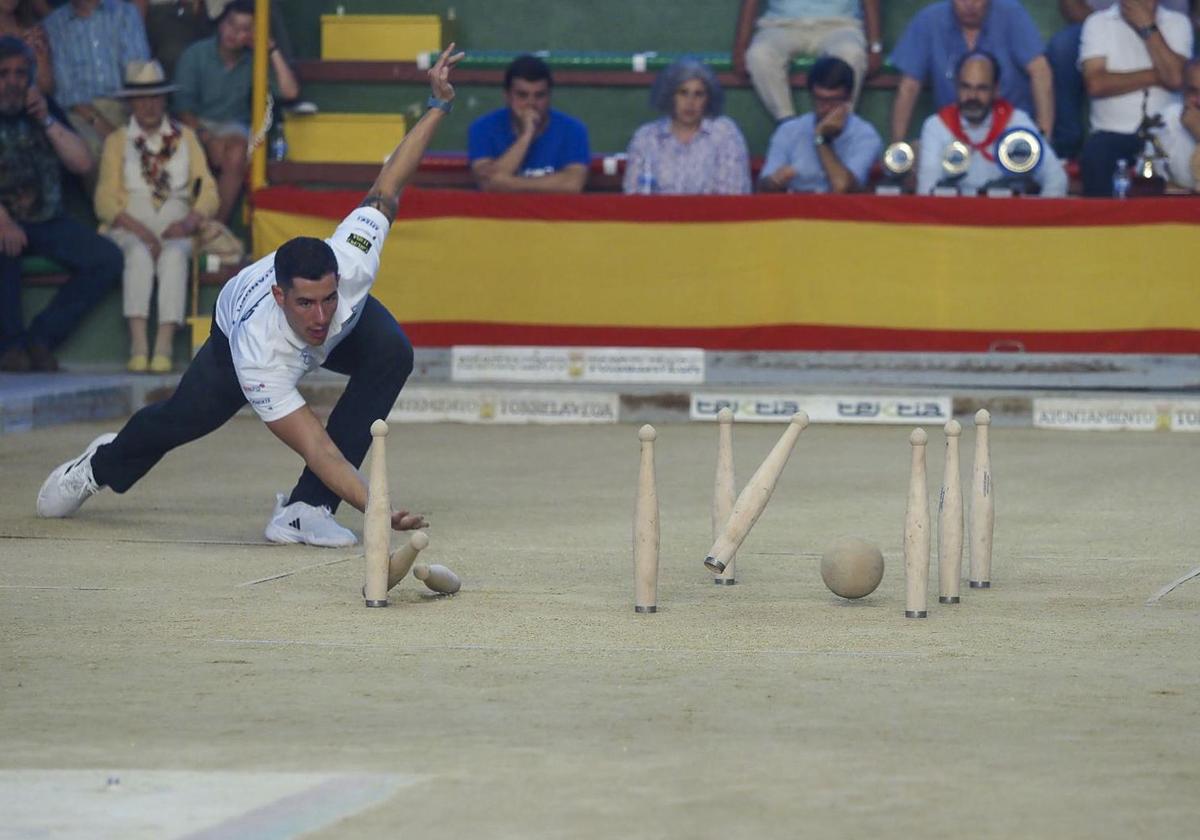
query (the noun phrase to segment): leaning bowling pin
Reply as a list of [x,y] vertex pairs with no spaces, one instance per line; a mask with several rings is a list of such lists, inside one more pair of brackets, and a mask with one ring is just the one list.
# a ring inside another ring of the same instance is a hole
[[971,519],[970,536],[971,542],[969,584],[971,588],[990,588],[994,519],[994,498],[990,459],[989,431],[991,419],[989,411],[982,409],[975,414],[976,433],[972,482]]
[[959,452],[961,425],[958,421],[952,419],[945,424],[946,446],[944,473],[939,502],[939,532],[938,545],[939,577],[939,602],[947,604],[960,603],[960,584],[963,547],[964,524]]
[[432,565],[416,564],[411,568],[415,578],[424,582],[427,587],[438,594],[451,595],[457,593],[461,587],[461,581],[455,573],[445,566],[436,564]]
[[913,431],[909,438],[912,449],[909,489],[904,532],[904,549],[906,584],[906,601],[905,618],[927,618],[927,595],[930,559],[930,519],[928,507],[926,475],[926,455],[927,433],[919,428]]
[[[711,514],[712,522],[712,538],[715,543],[729,519],[737,495],[735,481],[732,444],[732,435],[733,413],[729,408],[722,408],[718,414],[718,437],[717,458]],[[714,577],[714,583],[720,585],[731,585],[736,582],[735,571],[735,557],[731,556],[724,570]]]
[[660,530],[654,459],[654,443],[657,431],[650,425],[643,425],[639,431],[640,449],[640,460],[634,517],[633,549],[635,588],[635,613],[655,613],[657,609],[657,588]]
[[421,531],[416,531],[410,537],[407,543],[392,553],[389,563],[388,590],[394,588],[405,576],[413,565],[419,553],[427,547],[429,543],[428,535]]
[[375,421],[370,428],[372,437],[370,470],[368,484],[368,497],[364,521],[364,550],[366,562],[366,577],[364,593],[366,607],[387,607],[389,551],[391,528],[391,510],[388,492],[386,450],[387,423],[381,419]]
[[807,426],[809,421],[806,412],[800,411],[793,415],[788,427],[738,496],[725,526],[709,551],[703,564],[714,573],[722,573],[765,508],[800,434]]

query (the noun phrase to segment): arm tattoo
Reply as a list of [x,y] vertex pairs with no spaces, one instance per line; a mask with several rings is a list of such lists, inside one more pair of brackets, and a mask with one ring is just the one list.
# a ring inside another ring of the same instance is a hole
[[377,192],[372,192],[365,197],[359,206],[362,207],[371,207],[376,209],[384,215],[388,220],[389,224],[394,221],[397,212],[398,204],[398,199],[385,196]]

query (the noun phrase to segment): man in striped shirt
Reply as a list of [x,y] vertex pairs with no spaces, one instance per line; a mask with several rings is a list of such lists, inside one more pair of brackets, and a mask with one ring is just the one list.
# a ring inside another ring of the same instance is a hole
[[105,137],[126,120],[122,106],[113,96],[123,85],[124,69],[129,61],[149,60],[151,56],[141,16],[134,5],[124,0],[71,0],[45,18],[43,24],[50,43],[55,75],[55,99],[66,112],[72,126],[87,144],[94,160],[98,161]]

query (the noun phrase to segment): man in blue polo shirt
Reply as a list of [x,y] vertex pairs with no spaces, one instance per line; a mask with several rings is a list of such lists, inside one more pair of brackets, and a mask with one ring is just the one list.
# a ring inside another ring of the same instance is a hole
[[895,47],[889,62],[903,74],[893,103],[890,138],[896,142],[907,137],[914,108],[923,84],[930,84],[934,108],[939,109],[956,101],[955,69],[964,54],[981,49],[995,56],[1000,68],[1000,96],[1033,116],[1044,136],[1050,136],[1054,121],[1053,81],[1049,64],[1043,53],[1044,43],[1034,22],[1018,0],[941,0],[924,8],[914,16]]
[[531,55],[517,57],[507,68],[504,83],[506,107],[480,117],[471,124],[469,131],[469,156],[472,172],[479,187],[488,191],[574,193],[581,192],[586,182],[590,157],[587,130],[579,120],[550,108],[552,81],[550,70],[544,61]]

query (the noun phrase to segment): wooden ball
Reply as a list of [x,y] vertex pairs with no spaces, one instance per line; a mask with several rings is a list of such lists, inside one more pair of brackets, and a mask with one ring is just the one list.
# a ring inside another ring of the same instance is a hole
[[855,599],[863,597],[874,591],[882,579],[884,568],[884,560],[880,548],[871,542],[854,537],[845,537],[836,541],[822,556],[821,567],[821,576],[827,587],[836,594],[847,599]]

